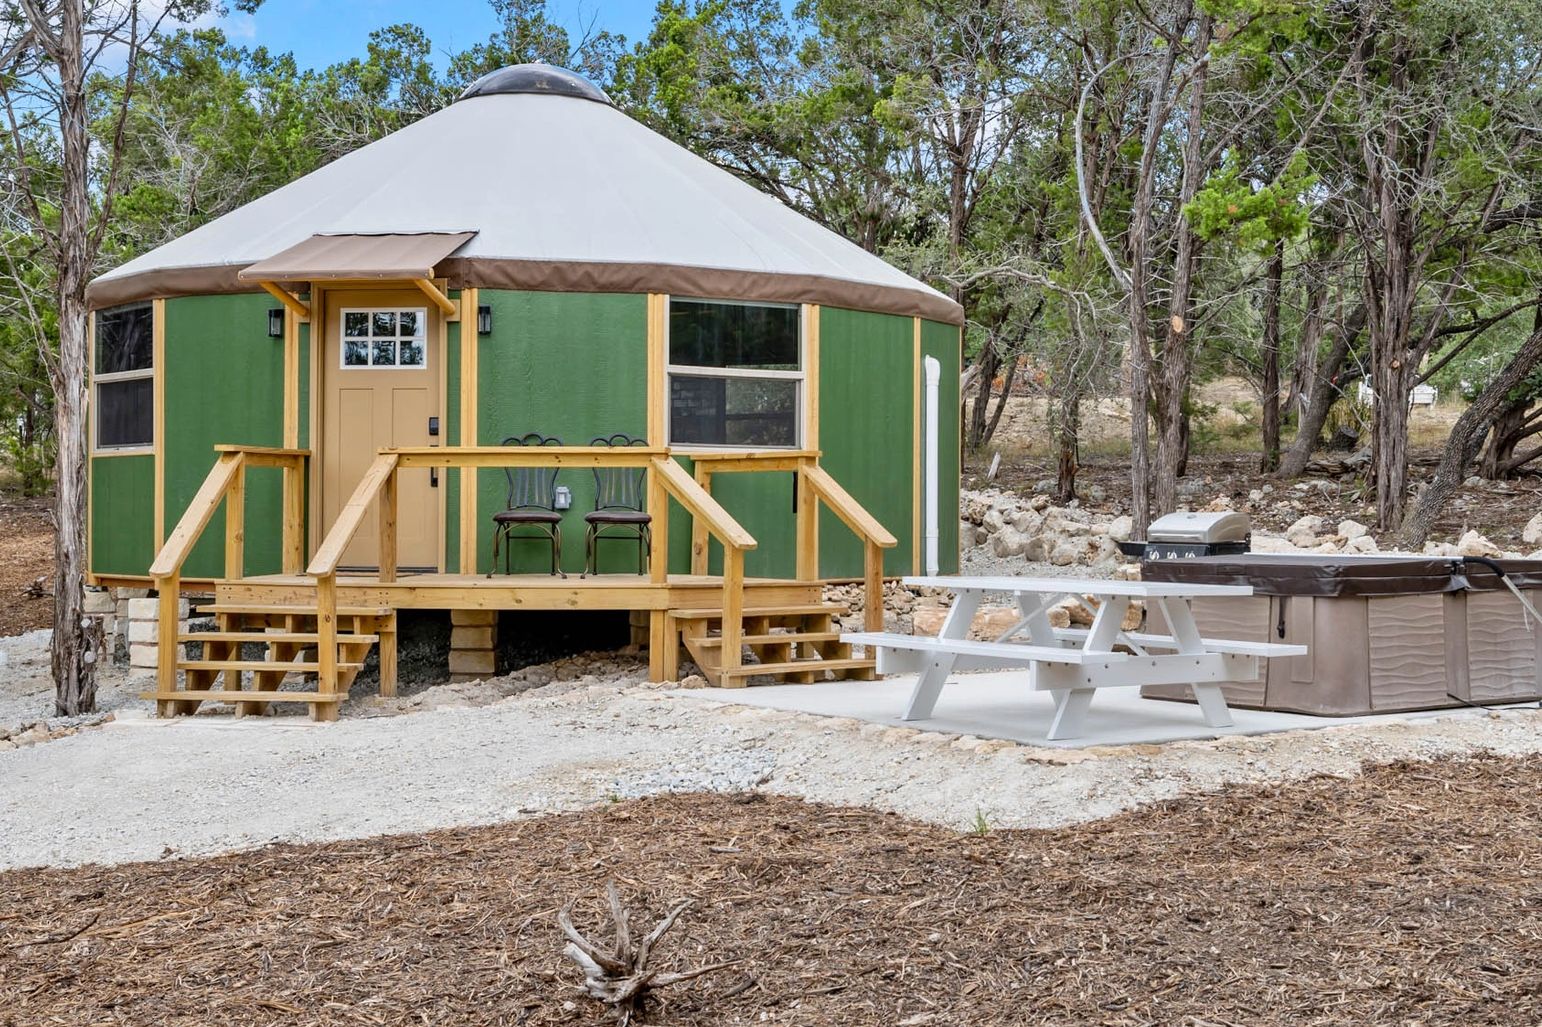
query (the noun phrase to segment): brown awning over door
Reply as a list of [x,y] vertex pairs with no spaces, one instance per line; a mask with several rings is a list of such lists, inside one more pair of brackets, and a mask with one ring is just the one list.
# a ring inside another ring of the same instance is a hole
[[477,234],[473,232],[427,232],[406,234],[319,234],[241,270],[237,276],[242,282],[254,282],[431,279],[438,264]]

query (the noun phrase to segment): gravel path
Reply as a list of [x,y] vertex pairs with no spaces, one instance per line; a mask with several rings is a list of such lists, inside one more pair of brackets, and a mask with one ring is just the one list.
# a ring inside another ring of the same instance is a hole
[[0,867],[126,861],[245,848],[277,840],[323,840],[494,822],[669,790],[764,790],[835,803],[875,807],[956,828],[1052,826],[1096,818],[1147,802],[1233,782],[1299,779],[1321,773],[1351,775],[1368,763],[1490,750],[1510,754],[1542,752],[1542,715],[1534,710],[1210,741],[1065,752],[739,706],[649,689],[634,679],[595,685],[552,684],[481,708],[453,708],[317,726],[297,717],[268,722],[212,716],[161,722],[127,710],[113,722],[64,739],[0,752]]

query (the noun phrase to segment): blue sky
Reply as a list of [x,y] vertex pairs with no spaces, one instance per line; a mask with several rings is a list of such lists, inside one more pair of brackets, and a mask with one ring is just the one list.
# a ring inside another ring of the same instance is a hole
[[[390,24],[413,23],[425,29],[442,66],[444,53],[460,50],[489,36],[496,21],[486,0],[433,0],[427,3],[404,0],[265,0],[255,15],[232,14],[221,22],[232,43],[250,48],[262,45],[274,52],[293,52],[301,67],[322,67],[348,57],[363,55],[370,31]],[[548,0],[548,16],[560,23],[576,38],[592,20],[596,29],[605,29],[625,35],[630,42],[641,38],[650,26],[656,0]]]

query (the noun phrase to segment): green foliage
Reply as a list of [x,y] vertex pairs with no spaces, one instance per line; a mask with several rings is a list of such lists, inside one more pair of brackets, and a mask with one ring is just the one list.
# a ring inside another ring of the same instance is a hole
[[1273,181],[1262,184],[1250,179],[1234,160],[1228,160],[1205,184],[1185,210],[1198,235],[1207,240],[1226,238],[1233,240],[1240,248],[1257,253],[1268,252],[1278,240],[1293,240],[1305,233],[1311,211],[1303,199],[1318,177],[1309,171],[1306,155],[1299,152]]

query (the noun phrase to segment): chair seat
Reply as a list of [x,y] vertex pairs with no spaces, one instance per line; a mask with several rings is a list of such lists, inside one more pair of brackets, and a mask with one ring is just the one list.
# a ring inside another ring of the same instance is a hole
[[492,518],[495,523],[533,523],[556,524],[561,522],[562,514],[556,511],[538,510],[505,510],[494,514]]
[[601,510],[592,512],[585,515],[586,522],[593,524],[629,524],[642,525],[651,523],[651,516],[645,511],[619,510]]

